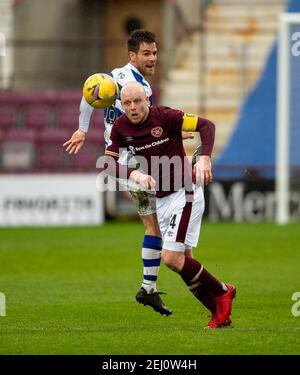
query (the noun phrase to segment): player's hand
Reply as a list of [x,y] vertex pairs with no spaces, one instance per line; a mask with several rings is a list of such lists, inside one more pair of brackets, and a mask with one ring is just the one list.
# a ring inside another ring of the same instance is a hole
[[211,159],[210,157],[206,155],[202,155],[197,163],[193,166],[193,171],[196,177],[196,184],[204,186],[202,185],[206,185],[212,182],[212,172]]
[[191,132],[182,131],[182,138],[183,140],[190,139],[194,139],[194,134],[195,133]]
[[68,152],[70,154],[77,154],[78,152],[82,147],[85,140],[85,133],[81,130],[78,129],[78,130],[74,132],[70,139],[63,144],[63,148],[64,146],[67,153]]
[[132,180],[139,184],[144,188],[147,189],[153,189],[156,183],[155,179],[152,176],[148,175],[147,175],[136,170],[132,172],[131,171],[130,177]]

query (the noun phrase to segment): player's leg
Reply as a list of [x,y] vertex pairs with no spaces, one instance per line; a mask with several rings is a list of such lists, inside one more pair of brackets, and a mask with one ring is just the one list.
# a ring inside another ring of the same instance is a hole
[[[229,284],[225,284],[207,271],[204,267],[198,280],[194,280],[194,285],[190,287],[191,292],[196,294],[196,298],[200,300],[212,313],[212,318],[208,325],[208,328],[215,328],[221,326],[227,326],[231,324],[230,314],[232,307],[232,301],[236,292],[235,287]],[[195,185],[194,188],[194,197],[188,225],[184,240],[187,247],[193,247],[197,246],[200,233],[200,228],[204,206],[204,199],[202,187]],[[195,284],[197,284],[200,282],[198,288],[195,288]]]
[[157,292],[156,283],[161,260],[162,242],[160,229],[157,220],[156,212],[155,195],[141,190],[130,190],[130,193],[135,204],[140,217],[145,229],[145,233],[142,246],[143,278],[142,287],[149,293]]
[[162,245],[162,241],[159,226],[157,220],[156,213],[146,215],[139,215],[144,225],[145,233],[142,248],[143,274],[143,278],[142,287],[149,293],[157,292],[157,288],[156,283],[159,271],[161,259]]
[[[173,242],[175,243],[172,245],[165,245],[163,252],[163,260],[165,265],[180,275],[194,296],[203,303],[203,293],[209,292],[214,298],[225,294],[227,290],[226,285],[220,281],[205,269],[199,261],[184,254],[184,248],[181,252],[178,245],[183,245],[185,244]],[[213,307],[211,307],[213,313],[215,312]]]
[[172,310],[165,306],[159,295],[156,284],[161,261],[162,243],[160,228],[157,220],[156,211],[155,195],[146,191],[137,190],[133,191],[131,190],[130,192],[145,229],[145,233],[142,247],[143,279],[141,287],[136,296],[136,300],[140,303],[151,306],[155,311],[159,312],[163,315],[172,315]]
[[[227,286],[207,271],[200,262],[190,256],[192,252],[189,252],[185,255],[186,246],[191,247],[197,245],[200,231],[200,224],[204,207],[204,203],[203,192],[196,190],[194,194],[188,194],[184,191],[182,191],[172,194],[172,202],[163,199],[157,199],[157,203],[159,222],[163,211],[162,207],[168,204],[168,210],[170,217],[169,221],[170,225],[167,231],[167,236],[164,236],[164,242],[163,259],[165,264],[174,271],[180,274],[181,277],[195,297],[203,303],[203,290],[210,293],[216,302],[216,308],[218,315],[218,326],[222,326],[229,317],[231,311],[218,308],[217,298],[227,295]],[[165,216],[167,211],[165,209]]]
[[[216,305],[214,297],[214,295],[209,291],[205,288],[202,288],[201,292],[197,291],[196,296],[193,292],[193,290],[189,289],[202,304],[209,310],[213,317],[216,313]],[[185,252],[185,257],[193,258],[193,251],[191,247],[187,246],[186,245]]]
[[191,292],[204,306],[210,310],[212,314],[212,318],[208,324],[208,328],[215,328],[223,326],[228,326],[231,322],[230,317],[232,306],[232,302],[235,292],[234,288],[228,284],[226,285],[209,272],[198,260],[184,256],[184,260],[180,259],[179,263],[172,251],[164,250],[164,261],[166,265],[172,264],[172,269],[179,274]]
[[[231,325],[231,320],[230,319],[232,300],[235,294],[235,288],[228,284],[226,285],[219,280],[205,269],[201,263],[195,259],[185,255],[183,251],[179,253],[177,245],[175,249],[169,250],[164,247],[163,254],[163,260],[166,265],[174,271],[178,273],[194,296],[206,307],[212,312],[212,318],[208,324],[207,328],[216,328]],[[173,246],[168,246],[169,249]]]
[[[202,288],[201,292],[197,291],[195,297],[210,311],[211,315],[211,319],[208,324],[207,327],[215,326],[215,323],[217,318],[216,311],[216,303],[214,295],[208,290],[206,288]],[[186,247],[185,252],[185,257],[193,258],[193,251],[191,247]],[[223,325],[225,327],[227,327],[231,325],[231,320],[229,317]],[[193,290],[189,290],[193,293],[194,295]]]

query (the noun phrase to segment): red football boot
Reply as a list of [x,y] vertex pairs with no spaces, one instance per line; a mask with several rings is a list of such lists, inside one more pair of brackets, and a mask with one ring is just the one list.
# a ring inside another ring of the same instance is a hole
[[203,328],[208,329],[212,329],[228,327],[232,324],[230,323],[232,323],[230,318],[223,323],[221,323],[218,319],[216,314],[213,314],[211,319],[208,323],[206,327]]
[[226,293],[220,296],[216,297],[215,296],[216,308],[216,314],[219,326],[223,325],[226,321],[230,320],[230,315],[232,310],[232,306],[233,298],[234,300],[236,293],[236,287],[230,284],[226,284],[227,288],[228,289]]

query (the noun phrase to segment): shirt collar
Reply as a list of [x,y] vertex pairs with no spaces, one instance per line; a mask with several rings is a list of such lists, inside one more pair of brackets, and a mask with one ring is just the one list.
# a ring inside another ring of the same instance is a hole
[[143,78],[144,78],[140,71],[133,65],[130,63],[129,64],[128,62],[127,67],[133,70],[137,73]]

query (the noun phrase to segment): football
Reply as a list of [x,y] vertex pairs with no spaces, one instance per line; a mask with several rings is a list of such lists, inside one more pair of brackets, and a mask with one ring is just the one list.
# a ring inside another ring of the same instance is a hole
[[96,73],[87,78],[83,86],[83,95],[88,104],[95,108],[103,109],[108,107],[112,105],[115,101],[118,95],[119,90],[117,84],[112,77],[107,74],[103,73]]

